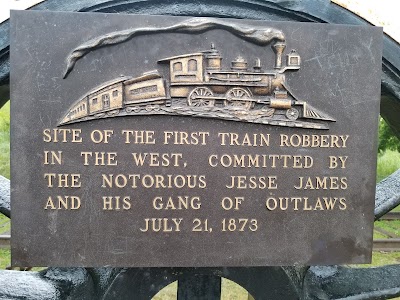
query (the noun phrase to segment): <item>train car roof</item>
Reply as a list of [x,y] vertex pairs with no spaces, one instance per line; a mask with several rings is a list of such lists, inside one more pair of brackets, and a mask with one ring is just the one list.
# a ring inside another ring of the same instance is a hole
[[125,85],[134,83],[143,81],[152,79],[161,78],[161,76],[158,71],[159,70],[151,70],[153,71],[144,72],[141,76],[133,78],[132,77],[125,81],[124,83]]
[[204,53],[200,52],[196,52],[198,53],[193,53],[180,55],[166,58],[159,60],[157,61],[160,62],[167,62],[174,59],[190,57],[193,56],[204,55]]
[[132,78],[131,76],[125,76],[123,75],[119,77],[109,81],[105,82],[99,86],[96,87],[91,90],[84,95],[86,96],[81,97],[77,102],[81,100],[85,97],[91,94],[99,91],[111,85],[124,81],[128,80]]

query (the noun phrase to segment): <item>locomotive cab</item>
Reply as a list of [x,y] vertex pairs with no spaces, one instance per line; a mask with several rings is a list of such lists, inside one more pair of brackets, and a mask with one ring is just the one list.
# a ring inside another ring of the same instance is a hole
[[170,68],[170,79],[171,83],[183,83],[185,82],[198,83],[202,82],[203,78],[203,53],[195,53],[193,54],[188,54],[167,58],[158,61],[161,63],[169,62]]
[[188,85],[199,84],[203,83],[204,73],[204,53],[194,53],[192,54],[188,54],[171,57],[160,60],[157,62],[162,63],[169,62],[170,68],[170,93],[171,97],[184,97],[188,94],[190,89]]

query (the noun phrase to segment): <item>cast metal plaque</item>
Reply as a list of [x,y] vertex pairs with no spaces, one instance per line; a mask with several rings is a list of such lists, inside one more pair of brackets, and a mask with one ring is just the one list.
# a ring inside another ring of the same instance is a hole
[[269,265],[367,263],[371,258],[376,159],[377,124],[379,108],[382,29],[372,27],[344,26],[204,18],[39,12],[12,12],[11,23],[12,151],[12,264],[23,266],[262,266]]

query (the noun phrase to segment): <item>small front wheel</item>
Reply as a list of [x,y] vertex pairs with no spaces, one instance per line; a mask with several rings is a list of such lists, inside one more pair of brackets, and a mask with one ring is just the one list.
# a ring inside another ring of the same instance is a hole
[[297,120],[299,116],[299,111],[295,108],[291,107],[293,108],[289,108],[286,112],[286,117],[290,120]]

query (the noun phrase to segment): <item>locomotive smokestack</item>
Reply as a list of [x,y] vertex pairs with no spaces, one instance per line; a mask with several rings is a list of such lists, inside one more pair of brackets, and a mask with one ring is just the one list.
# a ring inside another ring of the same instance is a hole
[[208,52],[206,55],[206,66],[207,70],[217,70],[221,69],[221,63],[222,57],[219,52],[219,51],[215,49],[215,47],[214,43],[211,43],[211,50],[207,51]]
[[286,44],[282,42],[276,42],[272,47],[276,55],[275,66],[276,69],[280,69],[282,66],[282,55],[284,50],[286,46]]

